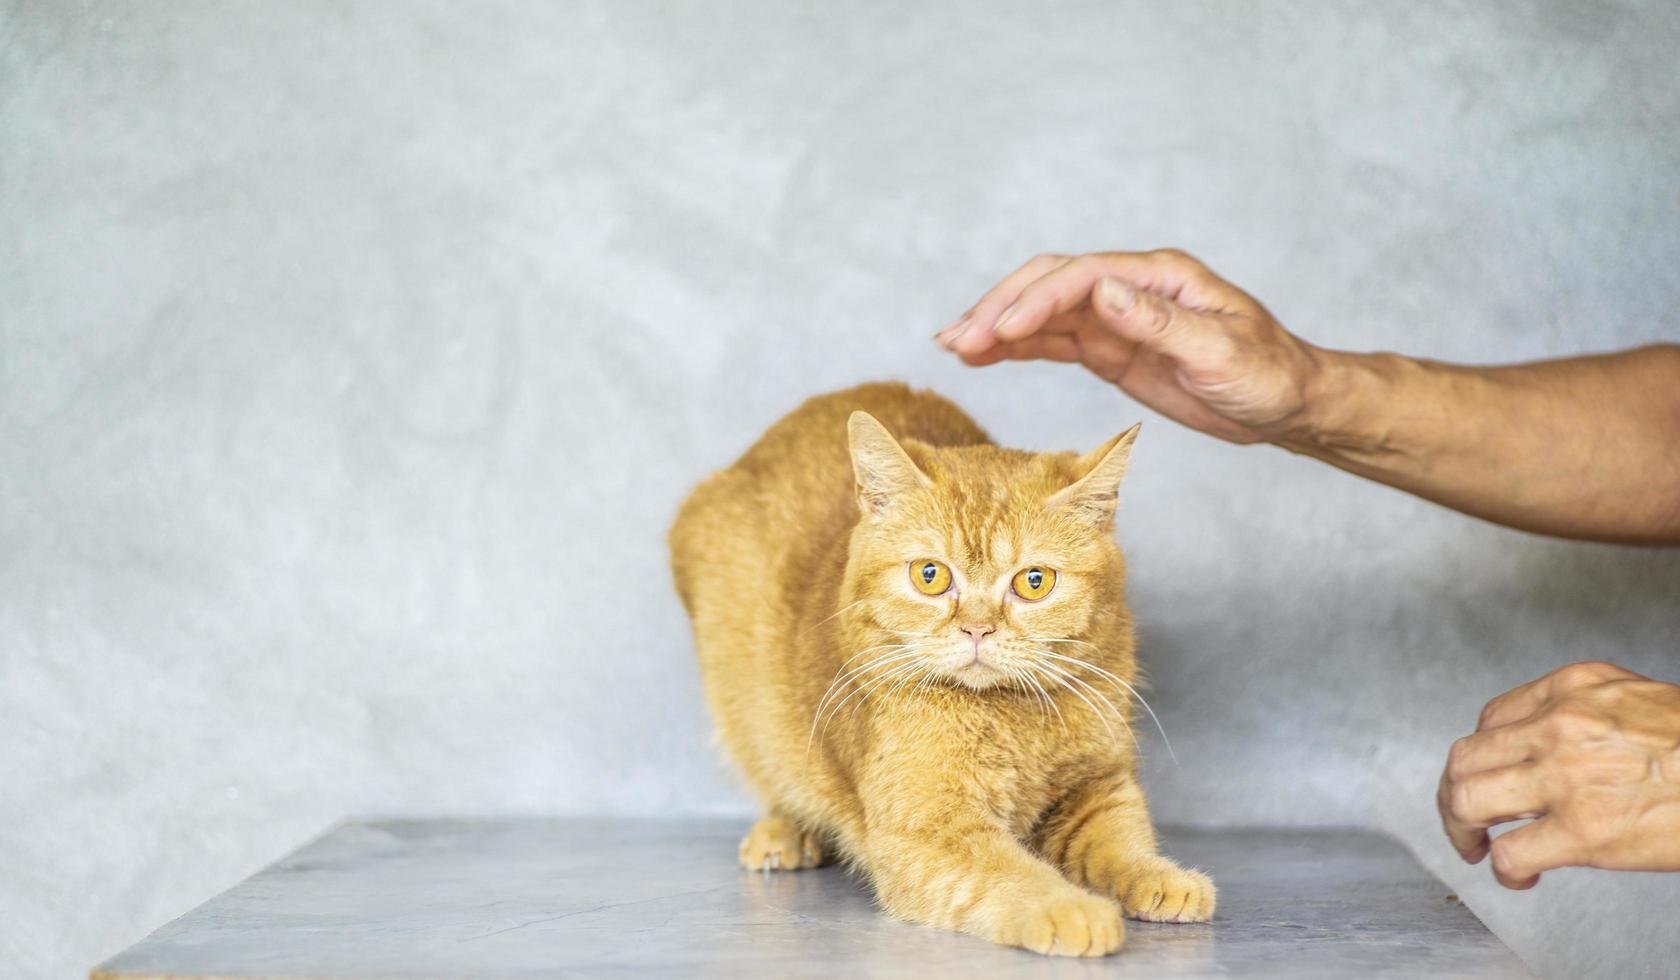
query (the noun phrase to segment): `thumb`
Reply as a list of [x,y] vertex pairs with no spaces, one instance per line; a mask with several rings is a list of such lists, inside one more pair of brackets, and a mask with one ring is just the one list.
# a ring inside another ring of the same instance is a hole
[[1125,339],[1170,358],[1189,368],[1206,368],[1225,363],[1233,351],[1233,343],[1225,326],[1209,315],[1191,310],[1147,290],[1140,290],[1114,277],[1105,277],[1098,283],[1094,308],[1099,317]]

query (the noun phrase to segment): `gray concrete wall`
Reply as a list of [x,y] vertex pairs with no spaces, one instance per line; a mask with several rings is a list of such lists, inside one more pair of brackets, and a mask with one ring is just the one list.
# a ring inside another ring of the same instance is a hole
[[1563,662],[1595,656],[1680,679],[1680,554],[1544,541],[1474,522],[1267,447],[1235,449],[1175,428],[1076,370],[1045,365],[962,370],[927,339],[1000,274],[1036,251],[1175,244],[1200,253],[1315,342],[1475,361],[1534,358],[1680,337],[1680,15],[1671,4],[1154,4],[905,6],[896,4],[245,5],[9,3],[0,11],[0,962],[23,976],[66,976],[91,965],[348,813],[745,813],[746,802],[709,750],[684,621],[665,574],[662,532],[682,493],[805,395],[871,378],[900,377],[949,393],[1008,444],[1083,448],[1144,417],[1122,521],[1158,708],[1182,765],[1151,747],[1150,784],[1162,819],[1211,823],[1368,824],[1395,832],[1544,976],[1672,975],[1680,877],[1558,872],[1528,894],[1506,894],[1450,855],[1430,801],[1443,752],[1487,697]]

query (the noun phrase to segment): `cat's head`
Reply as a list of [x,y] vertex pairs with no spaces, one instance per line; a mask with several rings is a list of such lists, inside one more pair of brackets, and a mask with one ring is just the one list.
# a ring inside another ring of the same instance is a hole
[[848,619],[876,649],[868,655],[885,672],[980,690],[1002,685],[1018,688],[1071,686],[1067,676],[1091,680],[1076,660],[1109,667],[1117,654],[1131,663],[1131,622],[1123,600],[1123,562],[1111,535],[1118,491],[1138,428],[1134,426],[1089,454],[1024,452],[987,445],[936,448],[910,439],[900,443],[871,415],[856,411],[848,422],[860,517],[849,546],[846,602],[856,604]]

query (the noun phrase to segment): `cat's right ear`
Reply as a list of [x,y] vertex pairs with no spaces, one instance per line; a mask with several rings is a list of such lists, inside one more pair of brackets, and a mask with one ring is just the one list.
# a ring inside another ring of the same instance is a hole
[[1113,522],[1119,485],[1127,470],[1132,446],[1141,427],[1140,422],[1097,449],[1080,458],[1074,467],[1081,475],[1074,483],[1052,496],[1046,503],[1047,510],[1061,508],[1100,528],[1106,529]]
[[865,411],[854,411],[848,419],[849,447],[854,469],[859,506],[866,513],[878,513],[890,507],[895,499],[928,485],[929,481],[880,422]]

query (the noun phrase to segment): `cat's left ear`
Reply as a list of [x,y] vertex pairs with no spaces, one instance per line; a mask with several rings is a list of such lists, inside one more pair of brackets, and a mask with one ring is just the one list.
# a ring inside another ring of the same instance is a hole
[[877,513],[889,507],[895,498],[929,485],[928,479],[908,456],[900,445],[881,423],[867,412],[855,410],[848,419],[849,448],[854,468],[859,506],[866,513]]
[[1046,509],[1066,508],[1069,512],[1100,527],[1107,527],[1112,521],[1117,505],[1118,488],[1127,470],[1132,446],[1141,427],[1138,423],[1098,448],[1080,458],[1075,465],[1075,471],[1082,474],[1069,486],[1053,495],[1046,503]]

